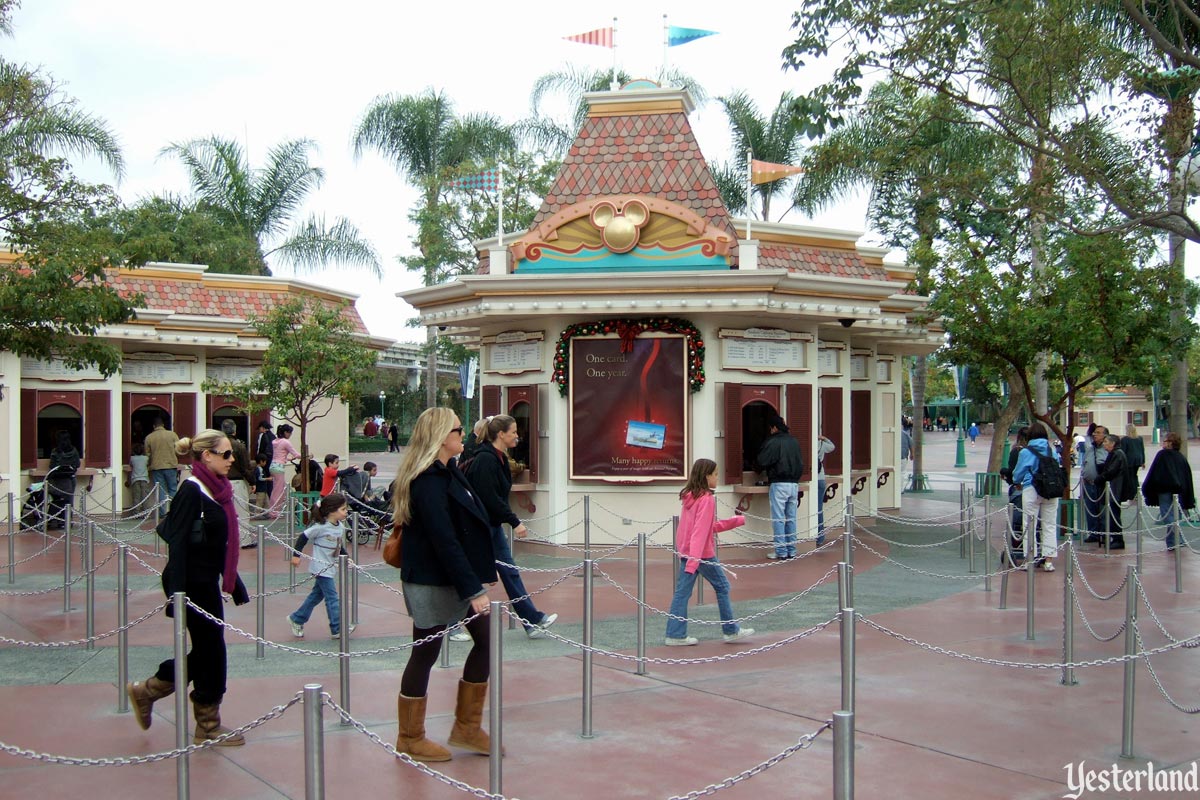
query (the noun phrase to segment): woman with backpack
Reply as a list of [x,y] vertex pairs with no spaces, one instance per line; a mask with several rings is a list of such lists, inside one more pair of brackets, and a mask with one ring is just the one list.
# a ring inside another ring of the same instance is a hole
[[[1025,532],[1025,569],[1029,569],[1030,559],[1036,555],[1035,564],[1047,572],[1053,572],[1055,568],[1052,560],[1057,554],[1057,528],[1059,505],[1064,486],[1060,456],[1049,444],[1045,427],[1041,423],[1035,422],[1026,429],[1028,441],[1025,448],[1021,450],[1012,478],[1014,486],[1020,488],[1023,511],[1023,528]],[[1057,468],[1059,474],[1052,476],[1049,472],[1052,466]],[[1036,487],[1048,487],[1041,491]],[[1059,491],[1053,492],[1055,484]]]

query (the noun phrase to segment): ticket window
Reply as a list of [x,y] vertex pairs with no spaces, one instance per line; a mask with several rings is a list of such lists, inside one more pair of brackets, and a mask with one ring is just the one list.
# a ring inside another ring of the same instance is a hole
[[168,411],[158,406],[145,405],[130,413],[129,419],[130,445],[137,444],[143,444],[146,436],[154,430],[154,423],[157,418],[162,420],[166,428],[171,429],[171,417]]
[[735,485],[753,485],[757,479],[751,474],[755,469],[757,455],[764,441],[770,434],[769,426],[771,418],[780,414],[781,387],[725,383],[724,387],[725,441],[725,469],[722,482]]
[[511,460],[522,463],[529,471],[529,483],[538,483],[539,465],[539,454],[538,385],[533,385],[507,387],[506,396],[506,413],[514,418],[517,425],[519,440],[517,445],[509,454]]
[[55,448],[61,431],[66,431],[76,449],[82,451],[84,442],[83,437],[83,418],[79,411],[65,404],[54,404],[43,408],[37,415],[37,457],[48,459]]
[[766,439],[770,434],[770,421],[778,414],[778,410],[764,401],[753,401],[742,407],[742,472],[756,471],[756,457]]
[[236,429],[234,436],[244,443],[250,441],[250,431],[249,418],[245,411],[233,406],[227,406],[214,410],[211,416],[211,428],[221,432],[223,423],[227,420],[233,420]]

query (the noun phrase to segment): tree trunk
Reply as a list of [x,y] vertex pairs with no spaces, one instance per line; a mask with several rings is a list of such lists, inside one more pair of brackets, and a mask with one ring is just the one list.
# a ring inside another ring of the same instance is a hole
[[1007,465],[1001,463],[1005,441],[1007,441],[1009,428],[1017,418],[1024,403],[1025,388],[1019,376],[1014,372],[1007,376],[1010,389],[1007,402],[1000,410],[994,425],[995,429],[989,454],[987,471],[993,473],[999,472],[1000,468]]
[[[1046,193],[1046,188],[1041,184],[1045,180],[1047,156],[1040,154],[1035,155],[1031,168],[1031,182],[1034,186],[1033,205],[1030,226],[1030,268],[1035,281],[1045,268],[1045,218],[1042,212],[1042,199]],[[1034,391],[1035,413],[1046,413],[1049,404],[1046,371],[1049,357],[1044,351],[1036,356],[1034,378]]]
[[[1191,96],[1184,95],[1171,102],[1163,127],[1163,135],[1168,162],[1169,175],[1167,204],[1169,212],[1183,217],[1186,211],[1187,197],[1187,175],[1182,173],[1181,165],[1191,146],[1195,124],[1195,111]],[[1188,423],[1188,364],[1186,356],[1175,360],[1170,392],[1170,430],[1180,434],[1182,439],[1181,451],[1186,456],[1188,439],[1191,432]],[[1168,235],[1169,263],[1178,276],[1179,293],[1172,299],[1171,324],[1179,324],[1188,312],[1185,294],[1185,238],[1173,233]]]
[[438,393],[437,368],[438,362],[437,343],[438,335],[436,327],[430,325],[427,329],[427,347],[428,351],[426,369],[426,407],[436,407]]
[[925,480],[923,463],[924,405],[928,370],[927,355],[920,355],[915,358],[912,380],[913,414],[914,420],[912,441],[913,455],[913,491],[925,491],[930,488]]

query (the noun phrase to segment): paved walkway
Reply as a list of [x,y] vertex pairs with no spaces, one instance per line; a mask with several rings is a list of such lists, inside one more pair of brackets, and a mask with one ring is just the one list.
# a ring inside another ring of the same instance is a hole
[[[1137,666],[1134,759],[1122,760],[1122,665],[1113,663],[1076,669],[1077,686],[1062,686],[1060,670],[1002,664],[1054,664],[1062,659],[1064,572],[1035,574],[1035,639],[1027,642],[1025,573],[1009,581],[1006,610],[1000,610],[1001,578],[992,578],[990,593],[960,555],[957,526],[957,482],[981,467],[987,440],[968,452],[969,470],[953,470],[953,436],[933,433],[929,448],[934,494],[905,497],[904,519],[863,520],[866,528],[856,552],[855,609],[866,618],[858,620],[856,790],[859,798],[1058,798],[1073,792],[1065,765],[1086,761],[1086,769],[1190,768],[1200,755],[1195,718],[1169,706],[1144,665]],[[840,538],[824,549],[792,562],[768,562],[754,546],[723,547],[721,559],[735,568],[734,606],[760,633],[736,647],[721,643],[716,624],[690,626],[702,644],[692,648],[649,647],[653,659],[699,659],[698,663],[651,662],[645,675],[635,674],[635,606],[620,590],[636,587],[636,562],[629,552],[604,561],[595,583],[595,644],[627,658],[596,657],[592,738],[582,739],[581,658],[583,581],[566,570],[580,557],[572,550],[521,543],[517,551],[531,589],[564,579],[538,597],[539,606],[561,614],[554,637],[530,642],[519,630],[504,634],[504,794],[524,798],[666,798],[699,790],[751,770],[820,728],[840,704],[838,623],[799,639],[799,633],[835,619],[838,591],[831,580],[793,600],[828,574],[842,556]],[[0,742],[34,752],[90,758],[126,758],[167,751],[174,745],[173,703],[159,703],[151,731],[140,731],[128,714],[118,714],[114,638],[95,647],[35,648],[0,642]],[[229,633],[231,681],[223,711],[227,723],[242,725],[291,700],[305,683],[315,681],[339,699],[338,663],[319,609],[302,641],[293,640],[283,617],[299,603],[278,550],[270,550],[266,623],[266,638],[307,652],[269,648],[261,661],[248,639]],[[191,790],[198,798],[304,798],[302,710],[298,704],[249,733],[247,747],[203,751],[191,757]],[[17,582],[0,586],[0,636],[25,641],[58,642],[84,637],[84,583],[74,585],[71,612],[63,613],[63,591],[12,595],[62,586],[62,545],[40,555],[42,536],[18,536]],[[325,776],[328,797],[455,798],[463,792],[396,760],[358,729],[340,726],[326,709]],[[160,798],[174,795],[174,761],[97,768],[44,762],[0,754],[0,798],[75,797],[99,789],[104,796]],[[1167,644],[1160,625],[1179,640],[1200,633],[1200,568],[1193,553],[1184,554],[1184,593],[1175,594],[1173,564],[1158,542],[1147,539],[1143,581],[1154,615],[1142,607],[1139,627],[1147,649]],[[718,793],[728,798],[832,797],[832,736],[824,730],[810,746]],[[385,742],[395,741],[395,698],[405,653],[394,651],[352,659],[350,714]],[[378,565],[360,580],[359,621],[352,650],[389,650],[409,641],[394,571]],[[1177,648],[1151,661],[1165,690],[1182,706],[1200,705],[1198,650]],[[157,614],[129,631],[131,675],[142,678],[170,651],[170,623]],[[1104,557],[1088,547],[1079,557],[1091,589],[1107,594],[1120,584],[1133,555]],[[457,669],[435,671],[430,697],[430,735],[444,739],[450,726]],[[1124,595],[1103,603],[1078,586],[1088,625],[1103,637],[1118,631],[1124,612]],[[1076,661],[1107,661],[1122,654],[1122,637],[1099,643],[1076,614]],[[97,571],[96,631],[115,628],[115,564]],[[454,760],[438,767],[451,779],[487,789],[488,759],[457,752]],[[131,563],[130,619],[162,602],[153,576]],[[665,609],[671,592],[669,556],[654,550],[648,569],[649,604]],[[1199,797],[1198,792],[1084,792],[1079,797]],[[253,631],[254,605],[228,610],[229,623]],[[650,644],[660,644],[665,622],[653,613],[647,624]],[[716,622],[711,592],[691,616]],[[376,460],[387,475],[397,457],[374,453],[354,461]],[[468,645],[452,645],[452,663],[460,664]]]

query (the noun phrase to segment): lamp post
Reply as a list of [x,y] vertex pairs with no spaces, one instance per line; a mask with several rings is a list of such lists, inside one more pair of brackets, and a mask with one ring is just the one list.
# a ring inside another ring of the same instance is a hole
[[[1011,451],[1011,443],[1009,437],[1009,432],[1006,428],[1002,433],[998,431],[996,433],[1004,436],[1004,440],[1000,463],[1003,465],[1008,465],[1009,456]],[[1009,393],[1009,387],[1008,382],[1002,380],[1000,384],[1001,399],[1007,404]]]
[[958,435],[956,446],[956,455],[955,468],[963,468],[967,466],[965,454],[965,411],[968,367],[964,366],[955,367],[957,375],[958,407],[959,416]]
[[385,390],[380,390],[379,394],[379,398],[381,406],[381,418],[386,419],[386,409],[385,404],[387,396]]

